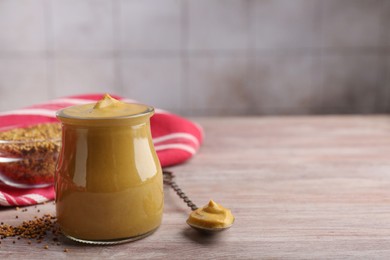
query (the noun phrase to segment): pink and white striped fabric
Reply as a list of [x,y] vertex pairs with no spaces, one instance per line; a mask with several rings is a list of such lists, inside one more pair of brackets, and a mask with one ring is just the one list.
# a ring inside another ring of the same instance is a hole
[[[156,109],[155,114],[151,119],[151,129],[156,151],[162,167],[172,166],[186,161],[194,155],[198,150],[203,138],[203,132],[200,126],[184,118],[160,109]],[[102,98],[103,94],[90,94],[86,95],[80,95],[57,99],[45,103],[32,106],[23,109],[0,113],[0,128],[6,128],[21,127],[34,124],[58,121],[55,116],[55,111],[69,106],[94,102]],[[28,189],[21,189],[8,186],[0,182],[0,206],[32,205],[54,199],[55,195],[53,186],[44,188]],[[126,99],[115,95],[111,95],[116,98],[128,102],[135,102],[134,100]]]

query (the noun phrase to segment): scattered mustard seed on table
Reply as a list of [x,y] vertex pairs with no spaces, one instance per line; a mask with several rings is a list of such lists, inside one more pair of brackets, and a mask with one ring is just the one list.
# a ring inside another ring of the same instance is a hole
[[42,238],[50,231],[55,230],[55,233],[60,233],[59,228],[55,225],[56,221],[56,217],[49,215],[51,214],[46,214],[42,216],[42,217],[27,221],[23,221],[23,223],[17,226],[15,226],[4,224],[0,224],[0,235],[2,238],[11,237],[18,237],[30,239],[33,238]]

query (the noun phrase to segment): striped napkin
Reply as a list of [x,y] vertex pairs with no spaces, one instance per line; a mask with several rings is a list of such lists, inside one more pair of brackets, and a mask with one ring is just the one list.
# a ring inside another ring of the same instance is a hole
[[[156,151],[162,167],[172,166],[183,162],[192,157],[198,150],[203,138],[202,128],[198,125],[184,118],[160,109],[156,109],[154,115],[151,119],[151,131]],[[55,111],[69,106],[90,103],[101,99],[104,94],[89,94],[87,95],[80,95],[57,99],[45,103],[32,106],[23,109],[0,113],[0,128],[9,128],[15,126],[31,125],[41,123],[58,122],[55,116]],[[51,200],[55,197],[54,187],[52,186],[43,188],[23,189],[8,186],[0,181],[0,206],[31,205]],[[136,102],[133,100],[127,99],[114,95],[110,95],[115,98],[127,102]]]

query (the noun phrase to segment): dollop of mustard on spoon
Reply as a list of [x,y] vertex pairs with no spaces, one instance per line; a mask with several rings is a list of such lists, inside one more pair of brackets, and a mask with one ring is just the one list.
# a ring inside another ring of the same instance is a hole
[[231,210],[224,207],[217,203],[212,200],[205,206],[197,209],[192,212],[187,220],[187,224],[194,228],[212,231],[220,230],[224,230],[230,227],[233,223],[235,218],[231,212]]

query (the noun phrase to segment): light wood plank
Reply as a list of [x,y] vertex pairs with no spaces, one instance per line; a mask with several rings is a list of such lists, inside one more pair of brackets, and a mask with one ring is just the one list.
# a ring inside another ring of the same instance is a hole
[[[230,230],[213,237],[203,236],[190,229],[185,223],[189,210],[172,191],[166,189],[164,221],[155,234],[136,242],[115,246],[97,247],[85,246],[62,239],[62,246],[50,246],[48,250],[43,249],[44,243],[28,245],[24,240],[18,240],[12,245],[12,239],[2,240],[0,247],[0,258],[26,258],[31,259],[52,258],[122,258],[193,259],[197,258],[232,259],[286,258],[291,259],[385,259],[390,257],[390,116],[317,116],[307,117],[200,118],[194,120],[204,126],[206,136],[205,141],[198,155],[185,164],[171,168],[177,176],[177,182],[198,205],[204,205],[211,198],[232,210],[236,217],[236,222]],[[0,209],[0,221],[14,224],[38,214],[34,207],[30,207],[26,213],[17,212],[13,209]],[[41,214],[48,212],[54,213],[54,204],[38,205]],[[69,249],[68,254],[62,251],[65,247]],[[17,213],[20,219],[14,219]]]

